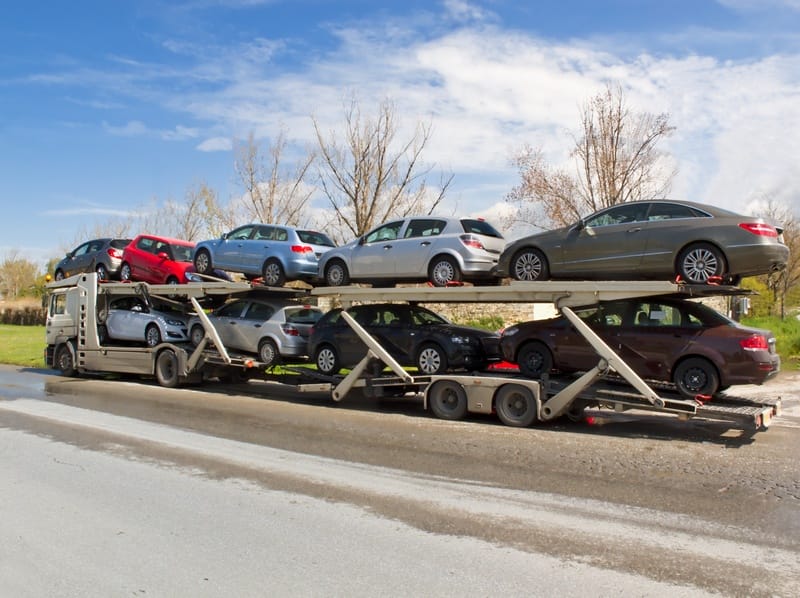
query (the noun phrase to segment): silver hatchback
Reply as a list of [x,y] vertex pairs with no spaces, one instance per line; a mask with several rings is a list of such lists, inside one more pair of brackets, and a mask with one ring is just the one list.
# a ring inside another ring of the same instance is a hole
[[390,286],[400,281],[417,282],[428,281],[435,286],[440,287],[463,281],[478,282],[495,282],[491,274],[505,245],[504,237],[490,224],[483,219],[422,216],[401,219],[386,223],[345,245],[326,252],[319,261],[319,276],[327,286],[340,286],[355,282],[370,282],[375,286]]
[[143,343],[150,347],[154,347],[163,342],[186,342],[188,338],[187,319],[185,315],[168,311],[168,307],[163,307],[164,311],[155,310],[138,297],[122,297],[111,300],[105,321],[98,326],[98,336],[101,344],[109,344],[117,341]]
[[[244,298],[233,300],[215,310],[208,316],[226,348],[257,354],[260,361],[269,366],[277,363],[280,357],[301,357],[307,355],[308,337],[311,328],[324,313],[316,307],[287,300],[276,299]],[[196,347],[206,335],[199,317],[193,316],[189,322],[190,340]]]

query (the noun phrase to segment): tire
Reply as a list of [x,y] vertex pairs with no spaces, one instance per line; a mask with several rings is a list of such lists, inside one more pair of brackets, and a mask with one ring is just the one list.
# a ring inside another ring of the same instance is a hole
[[685,282],[693,284],[706,284],[710,276],[723,276],[726,269],[726,262],[724,256],[720,250],[714,246],[706,243],[696,243],[685,248],[680,254],[678,260],[678,273]]
[[545,255],[539,250],[535,248],[524,248],[515,254],[511,261],[509,269],[509,274],[512,279],[523,281],[542,281],[550,279],[549,267]]
[[54,274],[54,280],[56,281],[60,281],[64,279],[64,273],[63,271],[59,269]]
[[465,390],[461,385],[454,381],[450,380],[440,380],[433,384],[428,393],[428,404],[430,409],[434,414],[438,418],[446,420],[458,420],[462,419],[466,416],[468,409],[468,402]]
[[538,379],[550,372],[553,366],[553,358],[550,349],[543,343],[539,341],[525,343],[518,353],[517,360],[520,371],[526,378]]
[[126,261],[121,265],[120,272],[120,279],[123,281],[132,281],[132,274],[130,265]]
[[332,287],[341,286],[347,286],[350,282],[350,277],[346,265],[340,260],[334,260],[328,264],[325,270],[325,284]]
[[200,325],[193,325],[190,334],[190,340],[193,346],[197,347],[205,336],[205,329]]
[[75,361],[73,355],[71,344],[66,343],[59,346],[55,354],[54,363],[55,367],[59,370],[62,375],[68,377],[73,377],[77,375],[77,370],[75,366]]
[[273,287],[282,287],[286,281],[285,273],[284,273],[283,268],[278,260],[271,258],[264,263],[263,270],[263,280],[265,285]]
[[529,427],[537,418],[537,404],[533,394],[529,388],[518,384],[506,384],[499,389],[495,396],[495,410],[502,423],[508,426],[517,427]]
[[194,259],[194,267],[196,272],[200,274],[209,274],[213,269],[210,254],[207,250],[202,249],[197,252]]
[[96,266],[96,273],[99,280],[108,280],[110,279],[108,271],[104,264],[101,263]]
[[155,373],[157,381],[162,387],[173,388],[177,386],[179,381],[179,370],[178,358],[174,351],[170,349],[165,349],[158,354],[155,365]]
[[145,342],[148,347],[154,347],[162,343],[162,338],[161,333],[157,325],[153,324],[149,324],[146,328],[145,333]]
[[261,362],[268,366],[274,365],[278,361],[279,355],[276,344],[270,339],[262,339],[259,344],[258,351],[259,358]]
[[175,276],[171,276],[166,279],[166,284],[172,285],[176,285],[180,284],[179,280]]
[[426,375],[434,375],[446,372],[448,367],[448,362],[447,357],[443,350],[440,346],[433,343],[425,343],[419,350],[415,361],[420,373]]
[[457,283],[462,281],[462,274],[457,263],[452,257],[446,256],[438,256],[430,262],[428,273],[430,282],[436,287],[444,287],[451,283]]
[[336,375],[341,368],[338,355],[334,347],[326,344],[317,348],[314,358],[314,362],[316,365],[319,372],[326,375]]
[[719,389],[720,384],[718,372],[713,364],[704,358],[693,357],[684,360],[674,369],[673,381],[681,395],[686,398],[692,399],[699,395],[713,396]]

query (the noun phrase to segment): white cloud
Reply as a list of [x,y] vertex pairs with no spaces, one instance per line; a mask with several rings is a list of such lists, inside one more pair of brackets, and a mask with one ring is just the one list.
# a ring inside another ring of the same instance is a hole
[[232,150],[232,140],[228,137],[214,137],[205,140],[198,145],[196,149],[205,152],[228,151]]

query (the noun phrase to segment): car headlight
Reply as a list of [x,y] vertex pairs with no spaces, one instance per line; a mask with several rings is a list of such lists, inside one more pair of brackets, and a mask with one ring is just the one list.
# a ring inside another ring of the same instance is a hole
[[203,279],[195,274],[194,273],[186,272],[185,277],[188,282],[203,282]]
[[451,341],[455,344],[470,344],[472,341],[471,337],[455,335],[451,337]]
[[168,325],[180,327],[185,325],[184,323],[180,321],[167,319],[168,320],[165,320]]
[[502,332],[502,336],[511,336],[515,334],[519,331],[519,327],[513,326],[508,328],[507,328]]

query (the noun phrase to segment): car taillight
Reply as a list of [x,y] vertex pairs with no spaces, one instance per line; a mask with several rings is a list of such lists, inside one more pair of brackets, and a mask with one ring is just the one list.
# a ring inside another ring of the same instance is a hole
[[121,249],[112,248],[108,248],[107,253],[110,257],[115,258],[122,258],[123,252]]
[[740,223],[739,227],[753,234],[771,237],[778,237],[778,230],[773,226],[763,223]]
[[291,247],[291,251],[295,253],[302,253],[300,254],[308,253],[312,253],[314,249],[310,246],[306,245],[292,245]]
[[284,332],[287,336],[299,336],[300,334],[298,329],[294,326],[290,324],[282,324],[282,328]]
[[460,235],[460,240],[464,245],[478,249],[484,249],[483,245],[479,238],[473,235],[469,234]]
[[768,343],[766,337],[763,335],[757,334],[753,334],[747,338],[740,340],[740,344],[743,349],[748,350],[754,351],[759,350],[768,350]]

